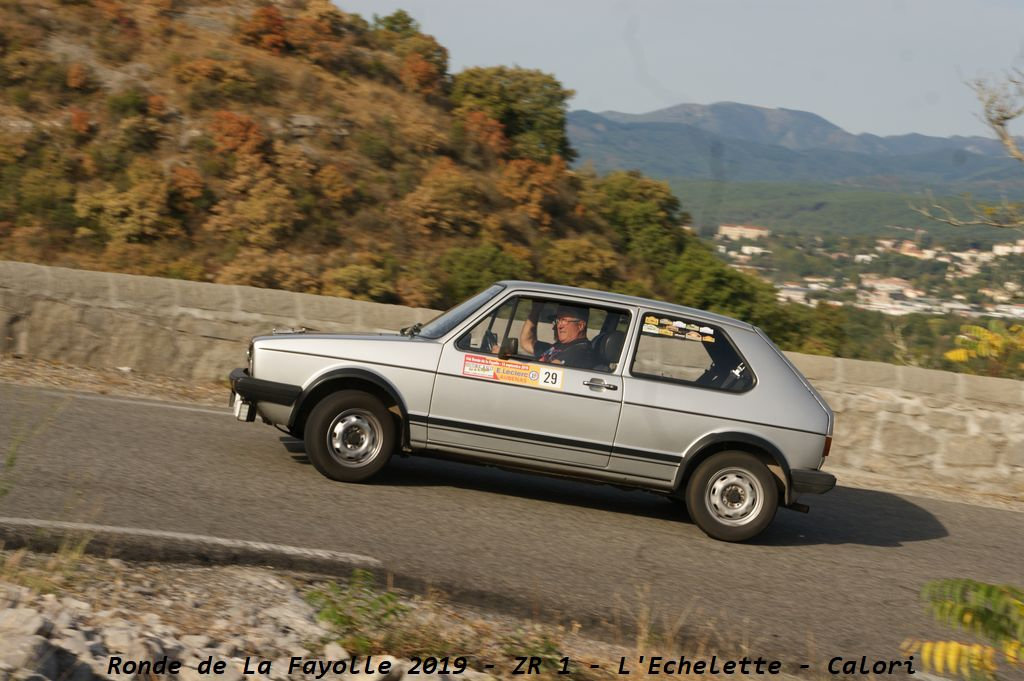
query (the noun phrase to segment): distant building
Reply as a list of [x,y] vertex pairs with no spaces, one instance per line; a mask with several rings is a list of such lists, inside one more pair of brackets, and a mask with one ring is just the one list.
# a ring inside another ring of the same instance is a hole
[[751,256],[752,255],[759,255],[764,254],[771,253],[771,250],[756,246],[750,245],[744,245],[740,247],[740,252],[745,255]]
[[747,239],[754,240],[771,235],[771,230],[763,227],[752,225],[720,225],[717,233],[719,236],[733,240]]

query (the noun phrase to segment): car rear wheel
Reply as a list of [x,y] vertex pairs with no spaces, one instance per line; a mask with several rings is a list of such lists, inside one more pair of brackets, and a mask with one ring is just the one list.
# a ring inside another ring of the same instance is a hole
[[707,535],[720,540],[734,542],[747,540],[759,534],[772,522],[778,506],[778,492],[774,476],[758,458],[746,452],[730,451],[716,454],[700,464],[691,476],[686,491],[686,505],[691,518]]
[[395,447],[395,425],[391,415],[382,403],[373,395],[359,391],[341,391],[325,397],[312,411],[305,427],[304,437],[307,455],[319,472],[331,479],[348,482],[360,482],[370,478],[385,467]]

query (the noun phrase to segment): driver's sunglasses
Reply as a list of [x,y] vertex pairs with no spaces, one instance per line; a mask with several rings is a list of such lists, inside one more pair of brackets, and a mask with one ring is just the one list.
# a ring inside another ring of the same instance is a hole
[[555,324],[560,324],[574,322],[582,322],[582,319],[571,317],[559,317],[555,319]]

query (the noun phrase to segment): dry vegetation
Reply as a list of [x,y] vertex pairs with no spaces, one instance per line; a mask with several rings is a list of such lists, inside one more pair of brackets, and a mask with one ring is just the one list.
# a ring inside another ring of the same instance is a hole
[[631,171],[600,175],[568,166],[574,157],[564,124],[570,91],[547,73],[511,67],[474,68],[450,75],[446,50],[403,11],[369,21],[323,0],[230,3],[225,0],[0,0],[0,258],[169,277],[251,285],[419,306],[444,308],[500,278],[531,278],[656,297],[738,316],[761,325],[785,348],[825,354],[838,352],[843,334],[836,310],[778,305],[771,286],[725,267],[702,242],[682,229],[690,219],[668,186]]

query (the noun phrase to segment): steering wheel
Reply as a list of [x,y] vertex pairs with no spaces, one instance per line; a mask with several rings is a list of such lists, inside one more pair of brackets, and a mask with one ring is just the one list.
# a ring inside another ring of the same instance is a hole
[[480,345],[480,350],[488,353],[497,352],[498,338],[496,334],[491,331],[487,331],[483,336]]

